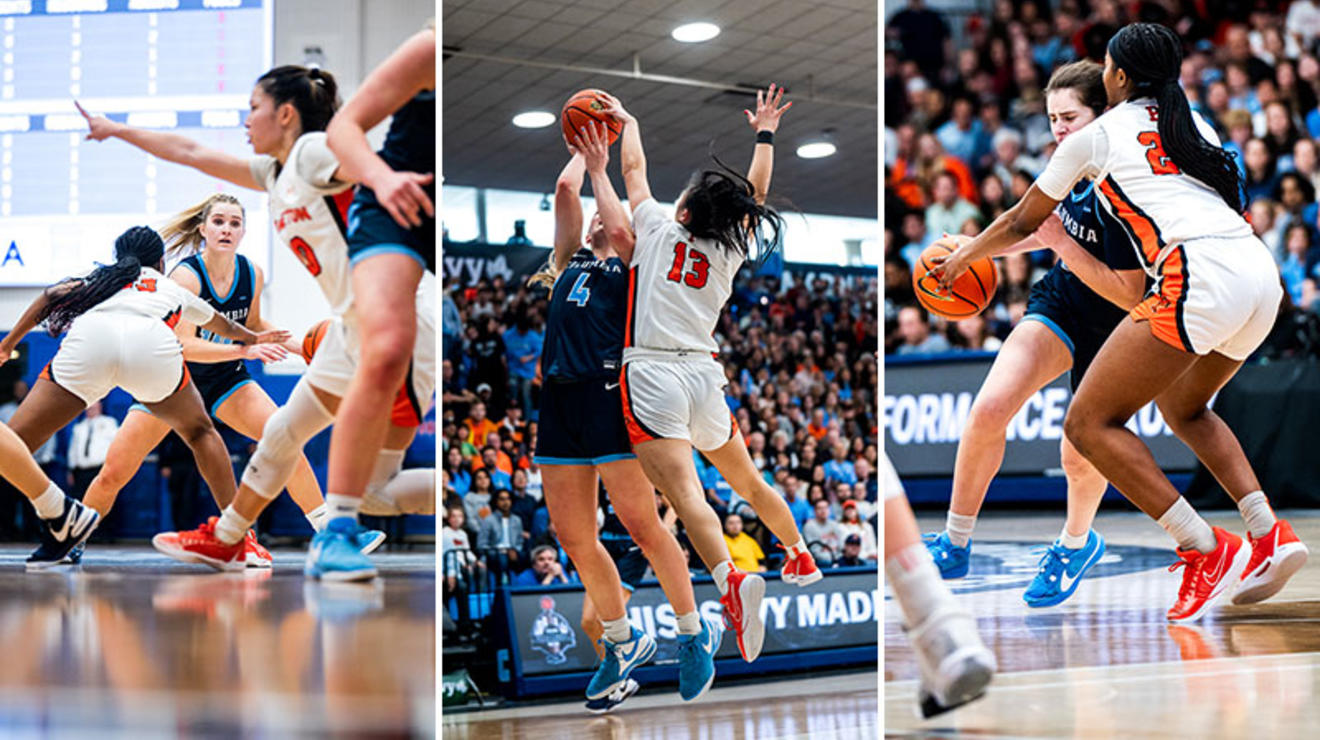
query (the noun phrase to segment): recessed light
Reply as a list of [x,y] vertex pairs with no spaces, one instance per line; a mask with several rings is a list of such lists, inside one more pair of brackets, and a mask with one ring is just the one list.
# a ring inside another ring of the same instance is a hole
[[670,34],[675,40],[686,43],[697,43],[707,41],[719,35],[721,29],[714,24],[705,22],[693,22],[676,27]]
[[836,154],[836,148],[834,144],[827,141],[813,141],[799,146],[796,152],[799,157],[806,159],[812,159],[828,157]]
[[556,120],[556,116],[552,113],[544,111],[528,111],[516,115],[512,120],[514,125],[521,128],[542,128],[552,125]]

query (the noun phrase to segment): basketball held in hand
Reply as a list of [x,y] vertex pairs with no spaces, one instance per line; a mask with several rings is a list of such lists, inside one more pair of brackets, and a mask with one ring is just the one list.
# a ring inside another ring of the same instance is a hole
[[606,129],[609,145],[613,145],[621,133],[622,125],[615,117],[604,112],[604,103],[599,97],[600,91],[593,89],[584,89],[574,94],[565,104],[561,112],[561,124],[565,139],[571,143],[580,134],[580,130],[593,123],[602,125]]
[[931,313],[950,320],[958,320],[968,318],[981,312],[989,305],[997,287],[997,273],[992,259],[988,257],[973,262],[965,272],[956,279],[948,291],[940,286],[934,258],[951,254],[953,250],[941,244],[934,244],[923,251],[913,272],[913,283],[914,291],[921,305]]

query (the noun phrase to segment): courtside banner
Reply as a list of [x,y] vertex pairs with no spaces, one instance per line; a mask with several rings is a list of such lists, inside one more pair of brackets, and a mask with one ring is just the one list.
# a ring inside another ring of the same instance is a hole
[[[824,579],[805,588],[784,583],[777,578],[767,578],[762,614],[767,628],[761,658],[784,653],[807,653],[814,650],[876,646],[878,618],[884,610],[875,567],[826,570]],[[525,588],[513,590],[507,598],[515,675],[527,676],[594,671],[598,658],[580,625],[583,596],[581,588],[562,587],[550,589]],[[627,604],[628,620],[656,640],[658,648],[653,664],[675,664],[677,657],[676,618],[658,583],[650,579],[639,586]],[[712,581],[694,583],[699,612],[711,621],[722,625],[719,595]],[[735,634],[730,631],[724,635],[716,658],[739,658]]]
[[[885,450],[900,476],[951,476],[958,447],[973,401],[991,365],[992,357],[967,361],[886,362],[884,378],[885,395],[881,412],[885,436]],[[1061,474],[1059,451],[1065,415],[1073,394],[1066,373],[1030,397],[1009,424],[1001,474],[1034,475]],[[1126,425],[1149,446],[1159,466],[1165,471],[1186,471],[1195,468],[1195,456],[1175,437],[1153,402],[1144,407]]]

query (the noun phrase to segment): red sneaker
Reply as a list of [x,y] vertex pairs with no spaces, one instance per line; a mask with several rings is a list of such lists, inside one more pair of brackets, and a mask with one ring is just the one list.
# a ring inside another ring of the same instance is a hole
[[1237,583],[1250,558],[1250,552],[1242,539],[1218,527],[1213,527],[1217,543],[1216,548],[1206,555],[1193,550],[1188,551],[1178,550],[1180,561],[1170,566],[1169,571],[1185,566],[1182,582],[1177,600],[1166,616],[1171,622],[1196,621],[1231,587]]
[[724,607],[723,611],[725,624],[736,633],[739,650],[745,661],[752,662],[759,656],[764,642],[765,626],[760,616],[761,606],[765,590],[765,581],[760,575],[734,570],[729,573],[727,584],[727,592],[719,599]]
[[249,529],[244,539],[246,568],[272,568],[272,557],[269,551],[260,544],[257,539],[253,530]]
[[179,532],[166,532],[158,534],[152,539],[153,546],[159,551],[166,555],[182,562],[201,563],[220,571],[241,570],[246,566],[244,557],[246,546],[244,540],[229,546],[215,538],[214,528],[219,517],[211,517],[195,530]]
[[781,580],[787,583],[792,583],[802,587],[816,582],[822,579],[823,575],[816,565],[810,552],[803,552],[795,557],[791,556],[787,557],[781,572]]
[[1308,557],[1308,548],[1297,538],[1288,521],[1279,519],[1267,535],[1258,540],[1248,534],[1248,538],[1251,543],[1251,557],[1232,600],[1233,604],[1248,604],[1260,602],[1276,594],[1305,563]]

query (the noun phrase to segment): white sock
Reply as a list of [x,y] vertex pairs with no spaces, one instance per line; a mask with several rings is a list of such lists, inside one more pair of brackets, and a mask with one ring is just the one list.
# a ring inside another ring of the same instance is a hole
[[604,627],[604,638],[611,643],[618,644],[628,642],[632,634],[630,625],[626,616],[613,620],[601,620]]
[[343,518],[349,518],[356,522],[362,499],[358,497],[331,493],[325,497],[325,505],[328,511],[327,520]]
[[1236,503],[1249,531],[1255,540],[1266,536],[1273,528],[1277,520],[1263,491],[1257,491],[1247,495]]
[[943,602],[952,600],[952,595],[943,581],[924,543],[918,542],[893,554],[885,563],[886,577],[903,613],[905,624],[911,628],[917,627]]
[[328,517],[328,508],[324,502],[311,511],[304,514],[315,532],[319,532],[323,530]]
[[701,630],[701,626],[699,614],[695,611],[677,616],[677,630],[679,634],[699,634]]
[[235,511],[234,507],[230,505],[225,508],[217,522],[214,530],[216,538],[226,545],[233,545],[243,539],[251,526],[252,521],[245,519]]
[[970,539],[975,526],[977,515],[968,516],[956,514],[950,509],[946,518],[946,531],[952,544],[958,547],[966,547]]
[[795,543],[787,547],[787,553],[789,558],[795,558],[808,552],[808,551],[801,537],[799,537]]
[[711,572],[713,578],[721,595],[722,596],[727,593],[728,587],[727,583],[728,577],[734,566],[731,560],[725,560],[717,565]]
[[1213,551],[1217,545],[1217,540],[1211,527],[1181,495],[1174,504],[1158,519],[1158,523],[1175,539],[1182,550],[1195,550],[1203,554]]
[[61,515],[64,511],[64,502],[66,497],[60,488],[51,482],[42,494],[30,500],[39,517],[46,519],[52,519]]
[[1079,535],[1073,535],[1069,533],[1065,524],[1057,541],[1068,549],[1079,549],[1085,545],[1089,537],[1089,531]]

